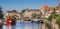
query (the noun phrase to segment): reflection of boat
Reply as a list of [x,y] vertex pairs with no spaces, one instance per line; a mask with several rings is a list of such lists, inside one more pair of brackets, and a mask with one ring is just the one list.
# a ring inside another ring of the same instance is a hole
[[38,21],[42,19],[39,17],[32,19],[32,21]]
[[[15,29],[38,29],[38,24],[36,23],[31,23],[31,21],[30,21],[18,22],[17,20],[16,24]],[[4,24],[3,29],[6,29],[6,25],[5,26]],[[39,26],[40,27],[40,23]],[[40,29],[41,28],[39,28],[39,29]]]
[[25,21],[30,21],[30,18],[29,17],[25,17],[24,20]]
[[43,23],[43,20],[39,17],[34,18],[32,20],[32,24],[33,22],[38,23]]

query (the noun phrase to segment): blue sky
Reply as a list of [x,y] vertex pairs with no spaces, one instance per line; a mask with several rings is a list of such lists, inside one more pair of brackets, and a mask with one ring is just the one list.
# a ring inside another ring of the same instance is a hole
[[27,8],[32,9],[38,9],[42,8],[40,7],[44,5],[53,6],[57,6],[58,4],[58,0],[0,0],[0,5],[3,9],[3,11],[14,10],[12,9],[19,11],[20,11]]

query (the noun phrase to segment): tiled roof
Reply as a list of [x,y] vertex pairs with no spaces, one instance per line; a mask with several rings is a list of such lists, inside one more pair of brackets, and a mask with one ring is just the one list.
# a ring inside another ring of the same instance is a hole
[[48,9],[53,10],[59,10],[59,7],[51,7]]
[[49,7],[46,5],[44,5],[40,8],[45,9]]

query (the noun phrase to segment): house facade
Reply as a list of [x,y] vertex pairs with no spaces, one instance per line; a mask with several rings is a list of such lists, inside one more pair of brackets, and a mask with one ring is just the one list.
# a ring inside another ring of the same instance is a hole
[[7,17],[10,16],[15,16],[17,18],[15,19],[20,19],[21,18],[21,14],[19,12],[11,11],[7,11],[9,12],[4,13],[4,19],[7,20]]
[[59,14],[59,9],[58,11],[59,7],[58,6],[54,7],[50,7],[46,5],[42,6],[41,10],[42,14],[42,18],[48,18],[52,12],[53,13],[55,10],[55,13]]
[[37,9],[25,9],[25,11],[23,15],[24,17],[28,17],[31,18],[33,13],[36,14],[40,14],[41,11],[39,9],[35,10]]

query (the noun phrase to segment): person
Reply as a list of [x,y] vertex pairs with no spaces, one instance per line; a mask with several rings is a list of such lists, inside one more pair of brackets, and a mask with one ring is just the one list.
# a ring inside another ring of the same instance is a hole
[[3,27],[3,23],[1,18],[0,20],[0,29],[4,28]]
[[0,29],[4,28],[3,27],[3,14],[0,14]]
[[11,18],[9,15],[6,21],[6,23],[7,29],[11,29],[11,21],[12,23]]
[[12,20],[11,19],[12,22],[11,23],[12,29],[15,29],[16,22],[16,18],[12,16],[11,18]]

